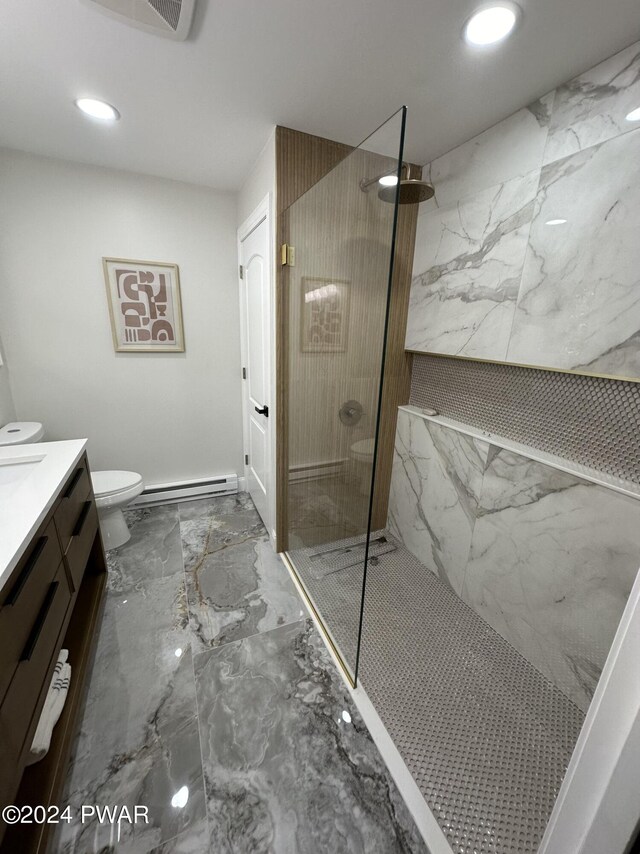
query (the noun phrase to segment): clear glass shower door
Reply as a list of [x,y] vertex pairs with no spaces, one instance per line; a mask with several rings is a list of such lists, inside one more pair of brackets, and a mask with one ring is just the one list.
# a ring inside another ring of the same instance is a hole
[[397,183],[400,173],[406,109],[402,108],[294,203],[282,214],[281,229],[290,250],[285,280],[288,315],[283,343],[287,358],[286,450],[288,469],[286,505],[288,538],[287,556],[352,683],[356,677],[365,576],[368,554],[384,553],[386,538],[370,529],[387,318],[397,216]]

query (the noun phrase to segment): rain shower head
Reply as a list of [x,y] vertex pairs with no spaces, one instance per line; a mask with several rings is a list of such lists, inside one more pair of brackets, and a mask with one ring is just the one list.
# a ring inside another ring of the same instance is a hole
[[[399,204],[417,204],[432,198],[435,192],[433,186],[428,182],[417,179],[411,179],[407,178],[400,181],[399,196]],[[394,203],[396,195],[396,186],[384,186],[379,189],[378,196],[382,201]]]
[[[406,177],[400,179],[398,197],[399,204],[417,204],[433,197],[435,192],[431,183],[422,180],[411,178],[411,167],[403,162],[401,173],[405,173]],[[372,179],[361,181],[360,188],[367,193],[374,184],[379,183],[378,196],[380,200],[393,203],[396,199],[397,181],[391,184],[387,183],[383,184],[379,180],[389,175],[379,175]]]

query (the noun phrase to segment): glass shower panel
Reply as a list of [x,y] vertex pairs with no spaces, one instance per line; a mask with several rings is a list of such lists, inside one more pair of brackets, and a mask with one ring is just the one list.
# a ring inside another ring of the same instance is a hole
[[[288,474],[286,507],[288,527],[288,558],[352,681],[355,677],[373,487],[373,477],[388,300],[393,257],[397,206],[396,188],[401,162],[405,112],[404,107],[282,213],[281,229],[289,249],[286,283],[288,305],[287,332],[284,338],[288,362],[287,381],[287,444]],[[371,538],[372,554],[385,549],[384,536]]]

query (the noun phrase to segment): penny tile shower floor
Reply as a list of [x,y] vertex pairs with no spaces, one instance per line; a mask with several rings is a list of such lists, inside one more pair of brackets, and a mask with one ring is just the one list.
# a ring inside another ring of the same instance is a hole
[[[76,808],[83,804],[148,806],[149,824],[116,826],[76,823],[63,827],[54,845],[55,852],[145,854],[343,854],[426,853],[426,849],[393,782],[282,563],[274,553],[250,498],[242,494],[128,512],[132,540],[109,554],[108,592],[82,724],[73,749],[64,801]],[[348,711],[352,721],[346,723],[341,712]]]

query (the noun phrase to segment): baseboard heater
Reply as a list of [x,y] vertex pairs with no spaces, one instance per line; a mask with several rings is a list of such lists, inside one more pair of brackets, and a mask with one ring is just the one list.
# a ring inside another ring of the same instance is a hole
[[129,506],[146,506],[186,501],[218,495],[238,493],[238,478],[236,474],[224,476],[163,484],[151,485],[145,489]]
[[343,473],[348,460],[346,458],[333,461],[325,462],[318,462],[310,464],[304,464],[291,466],[289,470],[289,478],[290,482],[319,479],[334,476]]

